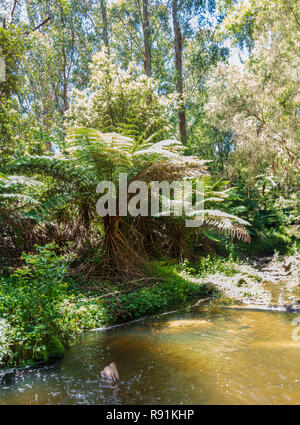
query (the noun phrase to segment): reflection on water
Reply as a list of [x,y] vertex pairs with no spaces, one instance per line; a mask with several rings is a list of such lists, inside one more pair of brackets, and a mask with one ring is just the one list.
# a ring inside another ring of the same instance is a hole
[[[222,404],[300,404],[300,342],[294,342],[290,336],[295,328],[291,320],[296,316],[283,313],[248,311],[224,311],[212,313],[208,308],[188,313],[177,313],[111,330],[105,333],[92,333],[82,336],[61,361],[47,367],[19,372],[16,376],[6,378],[0,387],[0,404]],[[100,371],[112,361],[116,362],[120,375],[120,382],[116,384],[107,384],[100,379]]]

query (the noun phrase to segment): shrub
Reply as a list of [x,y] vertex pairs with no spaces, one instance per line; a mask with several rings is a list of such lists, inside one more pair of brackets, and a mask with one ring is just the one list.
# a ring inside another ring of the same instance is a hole
[[68,267],[67,257],[56,255],[57,246],[53,243],[44,247],[36,247],[38,254],[23,254],[24,265],[16,270],[11,276],[0,278],[0,365],[19,366],[28,365],[41,361],[46,362],[52,357],[61,356],[73,337],[85,330],[103,326],[108,323],[125,321],[145,315],[154,313],[187,301],[189,297],[206,295],[210,290],[205,286],[190,282],[181,277],[173,266],[156,263],[149,266],[147,273],[152,277],[157,275],[157,281],[152,286],[144,286],[142,282],[133,292],[120,292],[107,298],[103,298],[94,292],[81,289],[80,284],[69,277],[66,284],[66,275]]
[[191,266],[187,259],[178,266],[179,271],[186,275],[198,275],[202,276],[207,274],[222,273],[227,276],[232,276],[239,272],[234,266],[235,261],[231,255],[228,257],[221,257],[208,255],[204,257],[201,257],[198,261],[194,262]]
[[61,313],[59,304],[66,292],[67,285],[64,281],[67,268],[66,261],[55,253],[55,244],[50,244],[43,248],[37,247],[38,254],[23,254],[22,258],[26,264],[19,268],[8,278],[0,277],[0,317],[5,320],[9,329],[0,347],[2,354],[2,361],[11,364],[20,364],[34,362],[42,360],[47,361],[50,356],[61,355],[69,338],[69,331],[66,325],[64,317]]
[[201,297],[212,291],[206,285],[194,283],[186,280],[178,274],[174,266],[166,265],[161,265],[158,263],[151,264],[152,273],[159,274],[158,281],[153,285],[149,287],[145,287],[133,292],[126,294],[120,294],[111,299],[106,301],[106,305],[107,309],[114,318],[114,320],[125,320],[142,316],[165,310],[167,308],[186,302],[189,298],[198,296]]

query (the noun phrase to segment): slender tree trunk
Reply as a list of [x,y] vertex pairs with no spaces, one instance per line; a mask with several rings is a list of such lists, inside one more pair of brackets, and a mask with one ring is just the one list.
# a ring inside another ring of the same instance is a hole
[[63,113],[65,113],[67,111],[68,107],[68,88],[67,69],[67,59],[66,54],[64,46],[62,51],[63,61],[63,103]]
[[12,25],[13,23],[14,14],[16,9],[17,3],[18,3],[17,0],[14,0],[11,8],[9,20],[9,25]]
[[102,35],[105,47],[107,48],[108,54],[110,54],[109,38],[108,31],[107,12],[106,5],[106,1],[104,0],[100,0],[100,4],[102,20]]
[[178,112],[179,129],[180,135],[180,139],[183,144],[186,144],[187,140],[186,118],[186,114],[183,96],[184,91],[183,82],[183,69],[182,65],[183,43],[182,34],[178,17],[178,0],[172,0],[172,16],[174,36],[174,49],[175,55],[176,77],[176,85],[177,91],[179,95],[180,105]]
[[144,46],[144,68],[145,74],[149,77],[151,77],[152,70],[151,67],[151,36],[149,18],[149,0],[143,0],[142,5],[142,26],[143,30]]

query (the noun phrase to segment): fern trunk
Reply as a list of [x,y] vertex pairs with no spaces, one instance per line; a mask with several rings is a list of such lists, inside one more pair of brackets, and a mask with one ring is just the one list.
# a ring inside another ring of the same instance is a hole
[[104,265],[109,268],[109,273],[115,273],[124,277],[143,275],[143,267],[144,261],[136,251],[134,250],[124,234],[120,229],[120,217],[116,216],[107,216],[103,217],[103,221],[105,232],[102,247],[105,251],[105,258]]

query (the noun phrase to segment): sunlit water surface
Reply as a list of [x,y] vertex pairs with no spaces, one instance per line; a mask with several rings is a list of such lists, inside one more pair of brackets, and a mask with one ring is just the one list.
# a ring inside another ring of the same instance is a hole
[[[295,315],[285,313],[222,309],[214,313],[208,307],[197,311],[172,314],[150,319],[104,332],[96,332],[83,335],[67,353],[63,359],[50,366],[20,371],[16,374],[5,378],[0,387],[0,404],[221,404],[300,404],[300,342],[293,341],[292,334],[296,327],[292,322]],[[112,361],[116,362],[120,375],[120,381],[116,384],[109,384],[100,379],[100,371]]]

